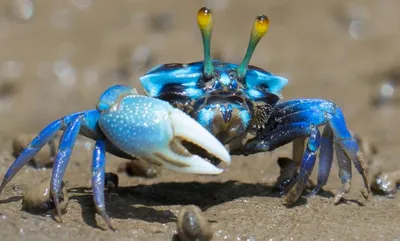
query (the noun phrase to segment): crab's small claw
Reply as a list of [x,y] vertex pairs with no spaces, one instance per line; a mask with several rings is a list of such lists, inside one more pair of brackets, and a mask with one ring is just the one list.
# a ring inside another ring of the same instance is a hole
[[[224,170],[216,165],[222,162],[227,166],[230,165],[231,159],[228,152],[224,147],[215,137],[192,118],[180,110],[173,107],[167,102],[149,97],[138,95],[128,90],[124,91],[125,86],[116,86],[117,92],[114,88],[104,94],[104,99],[108,102],[103,102],[101,97],[98,105],[101,116],[99,120],[99,126],[108,139],[118,148],[129,155],[151,161],[173,171],[201,174],[219,174]],[[115,94],[112,99],[116,101],[109,101],[111,96]]]

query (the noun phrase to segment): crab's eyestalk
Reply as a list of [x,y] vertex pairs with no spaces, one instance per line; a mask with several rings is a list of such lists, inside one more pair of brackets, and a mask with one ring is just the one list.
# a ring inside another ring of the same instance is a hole
[[202,35],[204,52],[204,76],[209,79],[213,77],[214,73],[214,65],[213,67],[210,51],[210,45],[211,35],[213,24],[213,20],[211,10],[205,7],[202,7],[198,12],[197,21],[198,19],[198,25]]
[[237,73],[238,79],[243,79],[246,75],[248,66],[253,53],[258,43],[263,36],[264,36],[268,29],[269,25],[269,19],[264,15],[259,15],[255,20],[252,29],[248,46],[245,56],[237,70]]

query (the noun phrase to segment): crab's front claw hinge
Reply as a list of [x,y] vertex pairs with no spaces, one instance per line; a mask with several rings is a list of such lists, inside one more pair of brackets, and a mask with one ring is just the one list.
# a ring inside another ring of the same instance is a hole
[[225,171],[217,165],[223,163],[229,167],[231,160],[229,153],[217,139],[197,122],[189,116],[180,110],[173,107],[167,102],[149,97],[137,95],[132,93],[115,99],[116,101],[107,105],[101,104],[103,107],[108,106],[108,108],[101,108],[101,116],[99,120],[99,125],[102,131],[105,135],[114,145],[127,154],[150,161],[173,171],[202,174],[218,174]]

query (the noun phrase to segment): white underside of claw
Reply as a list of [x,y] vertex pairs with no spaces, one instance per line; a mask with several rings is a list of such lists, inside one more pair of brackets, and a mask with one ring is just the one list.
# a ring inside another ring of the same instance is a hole
[[[173,109],[170,113],[170,120],[173,131],[173,138],[178,138],[192,143],[205,150],[213,156],[224,162],[225,166],[229,166],[231,162],[231,158],[228,152],[224,147],[214,136],[188,115],[177,109]],[[224,170],[217,167],[203,158],[193,154],[187,156],[176,153],[169,148],[165,148],[162,152],[158,152],[164,157],[167,157],[168,161],[163,160],[163,166],[167,169],[174,171],[181,172],[203,174],[221,174]]]
[[180,163],[184,163],[188,165],[186,166],[180,166],[172,164],[168,162],[163,161],[163,168],[173,171],[177,172],[186,173],[201,174],[216,175],[221,173],[225,170],[220,168],[219,168],[199,157],[199,156],[194,155],[190,157],[180,157],[175,160],[179,160]]

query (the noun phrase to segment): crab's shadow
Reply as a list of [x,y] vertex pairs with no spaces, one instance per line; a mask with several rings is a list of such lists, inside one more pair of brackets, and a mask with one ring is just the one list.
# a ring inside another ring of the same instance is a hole
[[[160,183],[148,185],[141,185],[129,187],[119,187],[116,191],[106,192],[106,205],[107,212],[112,218],[123,219],[139,219],[149,222],[166,223],[176,221],[176,215],[163,206],[176,205],[197,205],[203,212],[211,207],[231,201],[239,198],[254,197],[269,197],[282,198],[282,195],[275,191],[273,186],[269,186],[264,184],[248,184],[235,181],[217,182],[202,183],[196,182],[187,182],[183,183],[177,182]],[[72,195],[71,199],[75,199],[82,206],[82,215],[85,223],[94,227],[98,227],[95,220],[95,211],[93,205],[93,197],[90,188],[75,188],[68,190]],[[307,199],[301,197],[296,204],[296,206],[307,204]],[[334,195],[329,192],[321,191],[319,195],[330,197]]]

